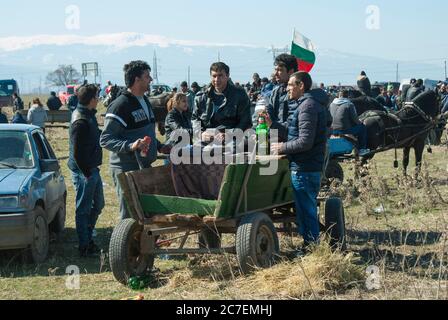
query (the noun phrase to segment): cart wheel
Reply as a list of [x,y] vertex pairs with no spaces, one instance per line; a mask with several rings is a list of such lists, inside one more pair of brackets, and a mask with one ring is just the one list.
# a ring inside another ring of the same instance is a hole
[[330,241],[330,245],[334,248],[338,248],[345,252],[346,248],[346,240],[345,217],[344,210],[342,201],[338,198],[331,198],[326,201],[325,206],[325,230],[331,238]]
[[325,176],[328,184],[330,179],[338,180],[342,183],[344,180],[344,172],[341,166],[338,161],[334,160],[330,160],[330,161],[327,166],[325,173]]
[[221,234],[217,232],[217,230],[213,228],[204,228],[198,236],[198,240],[199,246],[200,248],[211,249],[217,249],[221,248]]
[[279,241],[275,226],[270,218],[265,213],[254,213],[243,217],[238,228],[236,236],[236,244],[237,258],[241,269],[244,274],[247,274],[257,268],[266,268],[271,267],[279,253]]
[[138,222],[133,219],[127,219],[120,222],[118,226],[115,228],[111,238],[109,250],[111,269],[116,280],[125,285],[127,285],[129,278],[136,276],[146,276],[151,270],[154,263],[154,255],[143,255],[140,251],[140,240],[143,230],[143,226],[139,225]]

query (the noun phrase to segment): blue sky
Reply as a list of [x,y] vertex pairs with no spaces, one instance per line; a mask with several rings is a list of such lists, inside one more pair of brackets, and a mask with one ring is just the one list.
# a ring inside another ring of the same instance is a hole
[[[310,1],[284,0],[280,1],[266,0],[237,1],[233,0],[222,1],[190,0],[148,1],[136,0],[127,2],[121,1],[49,0],[38,1],[16,0],[2,2],[2,14],[0,37],[17,36],[29,36],[42,34],[73,35],[85,36],[106,33],[135,32],[159,35],[173,39],[212,42],[249,44],[263,46],[275,45],[284,46],[291,42],[293,29],[296,28],[312,40],[318,48],[331,48],[345,52],[399,60],[421,60],[448,57],[447,24],[448,2],[441,0],[418,1],[414,0],[396,0],[392,1],[376,0],[346,0],[338,2],[319,0]],[[80,29],[72,31],[65,28],[66,15],[65,10],[68,5],[77,5],[80,10]],[[370,5],[376,5],[380,10],[380,30],[368,30],[365,25],[367,17],[366,8]]]

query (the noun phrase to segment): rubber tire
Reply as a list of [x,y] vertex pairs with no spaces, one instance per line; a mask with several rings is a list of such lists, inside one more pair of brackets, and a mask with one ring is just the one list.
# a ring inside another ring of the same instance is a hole
[[[236,239],[236,247],[237,257],[241,270],[243,274],[249,274],[258,268],[268,268],[272,266],[280,252],[280,248],[279,241],[275,226],[269,216],[263,213],[255,213],[244,216],[242,219],[237,230]],[[260,261],[257,257],[257,236],[261,229],[265,234],[265,238],[269,241],[268,245],[272,251],[264,261]]]
[[326,180],[328,181],[331,179],[339,180],[342,183],[344,180],[344,173],[343,169],[337,160],[330,160],[327,166],[325,173]]
[[119,223],[117,227],[114,230],[111,239],[109,249],[109,259],[112,271],[115,279],[124,285],[127,285],[130,278],[137,276],[145,276],[149,274],[154,264],[154,255],[145,255],[133,256],[141,259],[136,267],[129,264],[129,251],[133,250],[132,254],[140,254],[140,239],[139,235],[143,230],[143,226],[133,219],[125,219]]
[[222,235],[218,233],[216,229],[210,228],[204,228],[198,236],[198,240],[199,248],[206,249],[220,249],[221,247],[221,239]]
[[51,223],[50,222],[49,228],[50,232],[57,233],[55,234],[59,235],[65,230],[66,216],[66,196],[64,196],[64,200],[61,209],[60,207],[56,215]]
[[[39,206],[37,206],[32,213],[34,221],[33,228],[33,237],[32,242],[29,247],[26,251],[26,260],[32,263],[39,264],[43,263],[47,259],[49,250],[50,241],[50,237],[49,228],[44,209]],[[42,228],[42,232],[39,234],[35,228]]]
[[330,236],[330,244],[332,248],[337,249],[344,251],[346,250],[346,238],[345,217],[343,204],[340,198],[331,198],[326,201],[325,206],[325,229],[326,233]]

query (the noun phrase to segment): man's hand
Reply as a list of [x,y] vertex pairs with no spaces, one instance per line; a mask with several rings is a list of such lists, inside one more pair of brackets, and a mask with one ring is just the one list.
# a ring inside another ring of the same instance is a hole
[[148,140],[143,139],[139,139],[133,143],[131,147],[131,151],[133,152],[138,151],[143,151],[148,150],[150,146],[150,141],[148,144]]
[[214,138],[217,143],[221,143],[225,142],[226,138],[226,137],[225,133],[219,133],[215,135]]
[[283,147],[283,143],[275,143],[271,144],[271,151],[272,155],[280,155],[280,153]]
[[202,141],[207,143],[211,141],[214,136],[213,134],[208,131],[206,131],[202,133]]
[[213,131],[208,130],[202,133],[202,141],[208,143],[213,141],[219,143],[220,143],[224,142],[226,137],[225,133],[221,133],[217,131],[213,132]]

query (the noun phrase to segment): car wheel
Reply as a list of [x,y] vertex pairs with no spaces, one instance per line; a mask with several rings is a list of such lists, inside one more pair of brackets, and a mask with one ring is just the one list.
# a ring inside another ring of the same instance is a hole
[[34,221],[33,230],[33,235],[32,242],[28,250],[27,249],[28,260],[38,264],[44,262],[47,258],[49,250],[49,230],[47,220],[45,216],[45,212],[42,208],[38,206],[33,212]]

